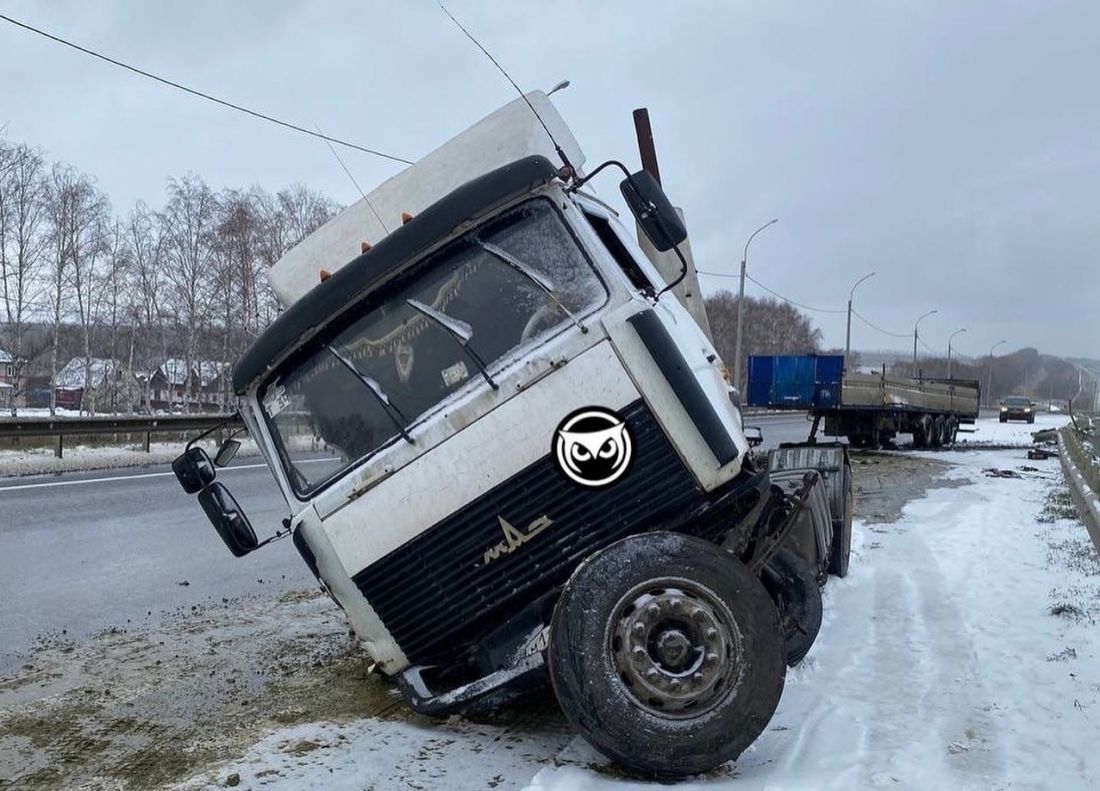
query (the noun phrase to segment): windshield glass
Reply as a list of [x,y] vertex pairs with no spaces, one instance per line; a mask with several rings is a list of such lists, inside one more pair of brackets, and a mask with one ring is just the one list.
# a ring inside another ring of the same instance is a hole
[[[567,326],[604,303],[608,292],[550,201],[537,198],[489,221],[403,274],[350,312],[352,318],[290,359],[260,389],[261,404],[294,488],[301,496],[310,494],[348,466],[391,441],[403,441],[401,427],[413,425],[449,396],[475,381],[487,386],[492,372]],[[529,273],[504,261],[493,247],[525,265]]]
[[1009,406],[1030,406],[1031,400],[1025,397],[1008,397],[1003,402],[1004,405]]

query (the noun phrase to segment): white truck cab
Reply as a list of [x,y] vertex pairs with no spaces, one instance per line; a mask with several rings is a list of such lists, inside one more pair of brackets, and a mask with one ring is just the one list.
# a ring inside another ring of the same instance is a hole
[[[549,678],[568,717],[595,746],[628,767],[654,776],[700,772],[735,756],[761,732],[779,700],[791,635],[806,632],[801,609],[845,548],[843,514],[836,532],[813,525],[802,507],[825,483],[814,467],[846,468],[826,445],[801,479],[779,487],[753,462],[716,351],[612,209],[588,192],[579,148],[545,96],[534,94],[489,117],[346,211],[279,262],[270,279],[287,308],[236,364],[233,377],[241,418],[264,455],[290,507],[293,542],[384,674],[397,677],[410,706],[434,715],[493,705]],[[243,554],[261,545],[202,449],[190,445],[175,467],[234,553]],[[644,172],[627,173],[621,188],[637,222],[657,251],[675,251],[687,232],[654,180]],[[533,109],[556,135],[552,153],[533,121]]]

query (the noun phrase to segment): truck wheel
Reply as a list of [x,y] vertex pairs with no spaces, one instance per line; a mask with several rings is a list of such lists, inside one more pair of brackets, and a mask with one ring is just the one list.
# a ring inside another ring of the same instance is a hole
[[821,593],[814,569],[809,562],[791,549],[782,546],[764,568],[761,578],[779,613],[781,625],[786,636],[786,660],[789,667],[799,663],[813,645],[822,624],[823,610]]
[[930,435],[932,428],[932,420],[930,416],[926,415],[921,415],[914,424],[913,429],[913,439],[914,447],[918,449],[923,449],[928,447],[930,443]]
[[706,541],[678,534],[658,532],[627,537],[603,550],[580,566],[565,586],[551,621],[548,663],[555,694],[568,720],[592,745],[625,768],[653,777],[677,777],[704,772],[735,758],[761,734],[778,704],[785,678],[785,641],[776,609],[762,583],[738,559]]
[[953,415],[947,418],[946,424],[945,446],[953,446],[957,440],[958,428],[959,426],[958,419]]
[[945,423],[943,415],[936,415],[933,420],[930,438],[930,446],[934,448],[938,448],[942,446],[945,432]]

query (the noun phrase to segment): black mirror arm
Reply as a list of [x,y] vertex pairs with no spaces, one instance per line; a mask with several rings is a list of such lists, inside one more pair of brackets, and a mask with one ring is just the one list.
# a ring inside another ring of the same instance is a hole
[[566,188],[568,192],[576,192],[586,183],[592,179],[603,170],[609,167],[616,167],[622,171],[627,178],[633,185],[632,175],[626,167],[620,162],[616,160],[608,160],[597,167],[582,179],[574,179],[572,183]]
[[257,543],[255,549],[258,549],[279,540],[285,538],[291,534],[292,530],[288,527],[282,530],[277,530],[275,534],[264,540]]
[[655,301],[659,299],[661,295],[679,285],[686,277],[688,269],[688,264],[685,258],[678,248],[678,244],[671,248],[675,252],[681,263],[681,270],[679,276],[673,281],[657,292],[654,298]]
[[[616,160],[608,160],[600,165],[582,179],[575,179],[566,191],[574,192],[606,168],[611,167],[616,167],[622,171],[636,191],[640,192],[637,187],[629,170],[620,162]],[[680,284],[687,275],[688,265],[686,259],[678,248],[678,244],[671,247],[681,261],[681,271],[678,277],[659,291],[654,297],[654,301],[659,300],[660,296]]]

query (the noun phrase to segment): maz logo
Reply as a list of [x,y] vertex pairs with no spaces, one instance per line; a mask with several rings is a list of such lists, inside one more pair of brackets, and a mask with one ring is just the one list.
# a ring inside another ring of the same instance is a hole
[[505,539],[483,552],[483,565],[487,565],[502,556],[512,553],[531,540],[554,522],[546,515],[540,516],[528,525],[524,533],[508,522],[504,517],[497,515]]

